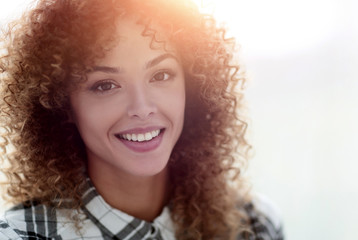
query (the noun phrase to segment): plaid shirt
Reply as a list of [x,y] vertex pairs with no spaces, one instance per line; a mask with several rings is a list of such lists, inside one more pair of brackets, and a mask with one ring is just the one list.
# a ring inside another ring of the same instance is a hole
[[[52,208],[33,202],[29,205],[19,205],[7,211],[0,223],[0,240],[43,240],[47,239],[56,240],[78,240],[82,239],[103,240],[115,239],[126,240],[175,240],[175,233],[168,206],[165,207],[160,215],[151,223],[136,218],[109,206],[97,192],[89,179],[83,192],[84,205],[81,210],[81,215],[68,208]],[[279,222],[276,218],[268,217],[265,207],[260,210],[252,204],[248,204],[245,209],[249,216],[251,223],[251,228],[253,233],[246,237],[238,236],[238,239],[261,240],[279,240],[283,239],[282,230]],[[77,229],[73,217],[75,213],[81,220],[79,229]]]

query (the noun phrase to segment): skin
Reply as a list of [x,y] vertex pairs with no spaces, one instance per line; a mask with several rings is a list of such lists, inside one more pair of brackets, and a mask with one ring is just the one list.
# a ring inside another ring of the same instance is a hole
[[[120,19],[117,25],[117,32],[119,39],[117,46],[107,53],[105,57],[99,60],[88,75],[88,80],[70,93],[71,113],[71,118],[76,125],[85,144],[88,158],[88,172],[91,179],[104,200],[112,206],[140,219],[151,221],[160,214],[164,205],[167,204],[169,188],[167,166],[170,155],[182,131],[184,118],[185,98],[185,90],[183,69],[174,48],[169,45],[168,51],[161,48],[151,49],[150,44],[151,38],[142,36],[143,26],[137,25],[133,19]],[[131,145],[119,136],[126,133],[140,134],[156,129],[161,129],[161,134],[151,140],[151,144],[135,142]]]

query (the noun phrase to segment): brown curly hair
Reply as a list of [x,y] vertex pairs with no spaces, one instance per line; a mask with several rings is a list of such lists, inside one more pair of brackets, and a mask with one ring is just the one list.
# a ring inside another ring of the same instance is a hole
[[96,60],[104,56],[114,45],[116,39],[113,35],[116,19],[126,16],[135,15],[144,27],[142,35],[152,39],[152,46],[160,44],[165,48],[165,42],[160,40],[154,26],[159,26],[178,51],[185,71],[186,91],[186,102],[184,126],[181,136],[173,150],[169,163],[173,192],[171,199],[171,214],[176,226],[176,235],[178,239],[230,239],[244,230],[245,214],[239,210],[245,201],[244,194],[236,188],[243,182],[240,171],[246,162],[249,145],[245,139],[246,124],[242,115],[242,90],[245,78],[242,68],[233,62],[233,55],[235,48],[235,40],[226,38],[224,28],[218,27],[212,16],[199,13],[197,7],[189,0],[153,0],[149,1],[129,0],[40,0],[35,7],[9,26],[2,38],[5,48],[0,60],[1,82],[0,122],[2,129],[0,146],[2,151],[1,160],[9,166],[1,170],[7,175],[7,198],[14,203],[35,199],[45,204],[52,204],[55,199],[73,199],[73,208],[81,207],[81,197],[78,193],[80,185],[85,178],[86,160],[85,146],[74,125],[68,120],[69,102],[68,93],[78,82],[86,80],[86,73]]

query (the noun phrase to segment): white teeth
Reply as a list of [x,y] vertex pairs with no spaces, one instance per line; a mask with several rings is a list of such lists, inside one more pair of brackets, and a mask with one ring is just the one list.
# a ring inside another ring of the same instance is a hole
[[136,134],[132,134],[132,139],[130,140],[134,141],[137,141],[137,135]]
[[138,141],[141,142],[145,140],[144,135],[142,134],[138,134]]
[[139,142],[148,141],[158,136],[160,132],[160,130],[153,130],[153,131],[145,133],[139,134],[124,134],[119,136],[122,138],[131,141],[137,141]]
[[151,133],[146,133],[145,136],[145,140],[148,141],[152,139],[152,137]]
[[153,138],[159,135],[160,131],[161,130],[155,130],[151,132],[152,138]]

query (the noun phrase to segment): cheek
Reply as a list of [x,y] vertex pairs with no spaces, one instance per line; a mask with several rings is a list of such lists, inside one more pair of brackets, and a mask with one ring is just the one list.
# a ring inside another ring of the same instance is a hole
[[98,125],[93,124],[97,121],[97,114],[93,114],[90,108],[83,108],[79,109],[75,109],[75,123],[80,134],[83,140],[85,141],[86,145],[87,145],[89,139],[91,139],[91,135],[96,135],[99,130]]
[[182,125],[184,120],[185,104],[185,90],[184,85],[177,87],[167,98],[166,101],[165,101],[170,112],[174,119],[173,120],[177,123],[180,130],[181,132]]
[[182,123],[183,125],[184,117],[185,107],[186,103],[185,90],[183,90],[183,92],[180,97],[178,104],[178,106],[179,104],[178,109],[180,109],[180,112],[178,113],[180,117]]
[[79,97],[71,100],[72,106],[72,114],[75,122],[82,136],[86,135],[89,133],[95,133],[101,131],[104,127],[108,125],[108,123],[112,118],[114,111],[109,107],[112,105],[106,104],[101,104],[98,102],[89,101],[89,100],[85,98],[83,99]]
[[105,107],[97,107],[97,105],[85,104],[74,106],[74,111],[75,123],[82,139],[85,144],[87,150],[89,150],[94,153],[105,152],[107,148],[108,144],[108,132],[111,125],[113,119],[113,115],[114,111],[110,111]]
[[176,101],[178,113],[182,123],[184,120],[184,114],[185,110],[186,98],[185,87],[184,80],[183,78],[180,88],[178,88],[178,95]]

